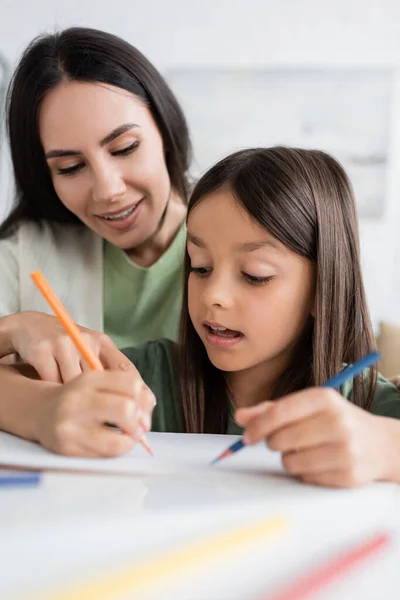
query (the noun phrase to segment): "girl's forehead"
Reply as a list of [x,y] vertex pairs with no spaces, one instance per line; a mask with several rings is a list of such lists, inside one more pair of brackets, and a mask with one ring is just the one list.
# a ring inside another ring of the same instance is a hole
[[286,253],[286,247],[253,217],[246,210],[237,200],[230,190],[223,189],[214,192],[201,199],[189,213],[187,224],[188,230],[188,241],[200,240],[205,246],[209,247],[221,244],[228,245],[232,248],[242,248],[250,253],[254,250],[264,248],[275,249],[282,253]]
[[219,229],[224,230],[228,227],[232,230],[260,235],[268,233],[266,229],[251,215],[247,212],[234,195],[230,189],[222,188],[206,195],[190,210],[187,221],[189,227],[205,229]]

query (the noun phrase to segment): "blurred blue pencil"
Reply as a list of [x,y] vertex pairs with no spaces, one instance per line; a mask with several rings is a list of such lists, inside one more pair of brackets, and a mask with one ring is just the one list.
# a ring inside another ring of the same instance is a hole
[[35,486],[39,484],[41,476],[41,472],[29,471],[18,471],[0,470],[0,487],[7,487],[22,486],[20,487],[29,486]]
[[[373,351],[360,360],[356,361],[353,365],[349,365],[338,374],[327,381],[320,387],[325,387],[338,388],[342,385],[349,379],[359,375],[362,371],[378,362],[381,356],[378,351]],[[212,465],[242,449],[245,445],[242,438],[230,446],[210,463]]]

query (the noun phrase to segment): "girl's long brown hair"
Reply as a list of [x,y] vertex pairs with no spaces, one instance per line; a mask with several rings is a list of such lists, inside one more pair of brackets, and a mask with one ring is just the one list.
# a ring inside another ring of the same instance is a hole
[[[354,197],[350,182],[341,165],[329,155],[320,151],[281,147],[240,150],[220,161],[199,180],[192,194],[188,208],[188,215],[202,199],[222,187],[230,189],[237,201],[256,221],[290,249],[311,261],[316,266],[316,283],[314,317],[310,316],[295,350],[291,364],[274,386],[273,399],[312,385],[320,385],[340,370],[343,363],[352,363],[376,347],[366,300],[360,266],[358,225]],[[206,351],[191,322],[188,311],[188,284],[190,261],[186,251],[185,264],[185,284],[178,350],[180,386],[186,432],[226,433],[229,413],[228,397],[224,373],[215,368],[208,358]],[[353,399],[355,404],[367,409],[371,407],[376,384],[377,369],[373,367],[367,380],[357,376],[354,382]]]

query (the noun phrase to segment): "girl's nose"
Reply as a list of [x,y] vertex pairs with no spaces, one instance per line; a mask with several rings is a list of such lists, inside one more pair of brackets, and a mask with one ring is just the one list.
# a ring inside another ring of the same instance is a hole
[[203,293],[203,300],[208,307],[217,306],[224,308],[229,308],[233,303],[233,298],[228,281],[224,278],[219,277],[213,273],[212,273],[206,281]]

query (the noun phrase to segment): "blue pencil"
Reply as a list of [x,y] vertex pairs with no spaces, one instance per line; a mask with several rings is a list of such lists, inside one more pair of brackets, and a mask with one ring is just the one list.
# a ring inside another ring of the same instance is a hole
[[[370,367],[380,360],[381,357],[378,351],[374,351],[357,361],[352,365],[350,365],[341,371],[341,372],[324,383],[321,387],[325,387],[338,388],[348,380],[360,374],[364,370]],[[212,465],[242,449],[245,445],[242,438],[230,446],[210,463]]]
[[33,471],[18,471],[0,470],[0,487],[29,486],[35,486],[39,484],[41,477],[41,473]]

